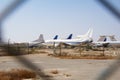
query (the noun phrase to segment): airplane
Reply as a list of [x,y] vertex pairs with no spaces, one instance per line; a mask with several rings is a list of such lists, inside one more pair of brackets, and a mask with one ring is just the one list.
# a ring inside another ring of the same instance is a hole
[[[42,44],[48,46],[53,46],[54,42],[53,40],[56,40],[54,41],[59,40],[57,39],[54,39],[50,40],[44,40],[46,41]],[[63,39],[59,39],[60,40],[68,40],[72,39],[73,34],[70,34],[67,38]],[[59,44],[60,43],[55,43],[55,46],[58,46]]]
[[116,47],[120,47],[120,41],[117,40],[114,35],[111,35],[110,37],[109,35],[110,41],[106,41],[109,43],[108,46]]
[[[31,48],[36,47],[42,43],[44,43],[45,42],[43,38],[43,34],[40,34],[39,38],[31,42],[29,42],[29,46],[27,47]],[[58,36],[57,35],[53,38],[57,39]]]
[[[43,34],[40,34],[39,38],[31,42],[36,42],[43,43],[44,42],[43,38]],[[57,35],[53,38],[56,39],[58,38],[58,35]]]
[[93,42],[93,46],[100,47],[111,47],[109,46],[116,47],[120,47],[120,41],[118,41],[113,37],[115,36],[111,36],[110,39],[112,41],[107,41],[107,39],[108,38],[104,37],[103,38],[98,40],[97,42]]
[[82,43],[89,43],[93,41],[92,38],[93,29],[89,29],[87,33],[83,35],[77,36],[77,38],[71,39],[64,39],[50,40],[46,40],[45,43],[53,43],[57,44],[62,43],[70,45],[80,45]]
[[106,43],[108,43],[107,47],[120,47],[120,41],[116,41],[118,40],[114,41],[106,41]]
[[[30,48],[39,46],[40,45],[51,45],[51,42],[48,42],[48,40],[44,40],[43,34],[40,34],[39,38],[31,42],[29,42],[29,46]],[[72,39],[72,35],[74,34],[70,34],[66,39]],[[58,39],[58,35],[57,35],[51,40],[57,40]]]
[[107,47],[109,43],[105,41],[107,41],[107,38],[105,37],[103,37],[101,38],[96,42],[92,42],[92,45],[95,47],[103,47],[103,46]]
[[55,36],[54,39],[48,40],[44,40],[42,33],[39,38],[39,39],[32,41],[35,43],[29,46],[33,47],[36,46],[40,44],[45,45],[52,45],[52,47],[54,43],[56,47],[57,46],[61,43],[64,43],[65,44],[74,46],[79,45],[82,43],[91,43],[93,41],[92,37],[93,29],[89,29],[87,33],[83,35],[80,35],[73,39],[72,36],[74,34],[70,34],[66,39],[57,39],[58,35]]
[[77,38],[86,38],[84,37],[89,36],[91,39],[92,37],[93,30],[91,29],[89,29],[87,33],[83,35],[78,35]]

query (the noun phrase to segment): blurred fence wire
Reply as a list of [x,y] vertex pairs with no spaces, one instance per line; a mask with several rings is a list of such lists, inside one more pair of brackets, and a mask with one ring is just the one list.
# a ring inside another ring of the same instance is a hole
[[[9,52],[7,50],[8,50],[7,47],[8,49],[7,45],[5,45],[3,40],[2,37],[2,24],[5,19],[6,17],[7,19],[7,15],[8,16],[19,7],[26,1],[28,0],[14,0],[10,5],[6,7],[7,8],[3,10],[0,14],[0,44],[5,46],[3,47],[6,52],[8,52],[7,54],[12,55],[10,56],[14,56],[14,58],[15,58],[22,64],[33,71],[35,71],[38,77],[39,78],[43,80],[54,80],[50,78],[52,77],[47,77],[47,79],[45,73],[43,72],[41,67],[38,68],[38,67],[28,60],[26,58],[22,57],[16,57],[18,58],[15,57],[16,53],[14,52],[16,52],[14,47],[12,47],[12,44],[10,48],[9,46]],[[18,50],[17,54],[22,54],[25,52],[19,51]]]
[[2,43],[3,42],[2,37],[2,24],[3,22],[7,17],[8,16],[14,11],[16,11],[14,10],[20,6],[20,5],[26,1],[27,0],[15,0],[15,1],[6,7],[0,14],[0,42]]
[[[18,59],[19,62],[28,68],[34,71],[36,71],[37,75],[43,80],[53,80],[53,78],[49,77],[46,78],[45,76],[46,76],[44,72],[43,72],[41,67],[38,68],[38,67],[28,60],[26,58],[22,57],[17,57],[17,59],[14,55],[15,55],[14,53],[15,49],[12,47],[10,47],[10,51],[8,53],[9,55],[13,55],[17,60]],[[0,12],[0,44],[2,44],[4,42],[2,38],[2,24],[3,22],[7,17],[8,16],[20,6],[26,1],[28,0],[14,0],[13,3],[12,2],[9,6],[5,7],[7,8],[3,10],[1,14]],[[114,74],[115,70],[116,72],[117,70],[120,66],[120,57],[115,61],[117,62],[115,62],[110,66],[109,67],[109,68],[104,71],[101,75],[97,75],[100,76],[95,80],[105,80],[113,74]],[[109,2],[108,4],[107,0],[98,0],[100,4],[101,3],[103,5],[120,20],[120,15],[119,11],[116,10],[115,7],[113,7]],[[4,50],[7,50],[7,48],[5,45]],[[19,54],[20,54],[24,53],[20,51]]]
[[109,1],[111,0],[98,0],[99,2],[100,3],[108,10],[118,19],[120,20],[120,13],[116,8],[116,6],[115,8],[112,4],[111,5]]
[[[111,77],[120,67],[120,55],[117,60],[113,63],[104,71],[102,72],[104,73],[100,73],[102,74],[98,76],[96,80],[108,80],[110,76]],[[107,9],[115,16],[116,16],[116,18],[120,20],[120,13],[113,5],[108,2],[108,0],[98,0],[99,4],[100,3]],[[109,1],[110,1],[111,0],[109,0]]]

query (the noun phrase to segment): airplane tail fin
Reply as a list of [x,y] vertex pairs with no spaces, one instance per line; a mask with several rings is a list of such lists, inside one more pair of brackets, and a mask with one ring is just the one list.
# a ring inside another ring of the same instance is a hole
[[93,33],[93,29],[89,29],[87,33],[84,35],[87,37],[92,38]]
[[93,30],[94,29],[89,29],[87,33],[86,34],[77,36],[77,38],[86,38],[87,37],[92,38]]
[[57,35],[53,38],[54,40],[58,39],[58,35]]
[[40,35],[38,39],[33,41],[33,42],[37,42],[44,43],[45,42],[44,39],[43,34],[40,34]]
[[105,36],[104,42],[108,41],[107,40],[107,38]]
[[70,34],[67,38],[68,39],[72,39],[72,35],[74,34]]

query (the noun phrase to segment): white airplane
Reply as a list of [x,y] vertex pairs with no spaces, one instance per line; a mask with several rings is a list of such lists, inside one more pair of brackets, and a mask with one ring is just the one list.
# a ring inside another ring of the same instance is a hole
[[86,34],[77,36],[77,38],[72,39],[72,34],[69,35],[68,38],[64,39],[58,39],[58,35],[55,36],[54,39],[48,40],[44,40],[42,33],[39,38],[39,39],[33,41],[31,45],[29,46],[32,47],[36,46],[40,44],[41,46],[41,44],[44,45],[52,45],[52,47],[54,43],[56,47],[58,45],[61,43],[68,44],[66,45],[71,45],[75,46],[80,44],[83,43],[91,43],[93,41],[92,37],[93,29],[89,29],[87,33]]
[[78,45],[82,43],[88,43],[92,42],[92,37],[93,29],[89,29],[87,33],[84,35],[77,36],[77,38],[71,39],[64,39],[50,40],[46,40],[45,43],[53,43],[57,44],[62,43],[70,45]]
[[[49,42],[47,41],[52,41],[50,40],[44,40],[43,34],[40,34],[39,38],[38,39],[31,42],[29,42],[29,46],[30,48],[39,46],[40,45],[50,45],[54,43]],[[65,39],[72,39],[72,34],[71,34]],[[58,35],[56,35],[52,40],[57,40],[58,39]]]
[[63,39],[58,39],[46,40],[45,41],[43,44],[43,45],[52,46],[53,46],[54,42],[56,47],[57,46],[61,43],[59,42],[55,42],[53,41],[62,40],[68,40],[72,39],[73,34],[70,34],[67,38]]
[[107,41],[107,40],[106,36],[104,39],[103,37],[103,41],[93,42],[94,46],[100,47],[104,46],[105,47],[111,46],[116,47],[120,47],[120,41],[118,41],[114,38],[110,40],[112,41]]
[[[39,38],[31,42],[29,42],[29,48],[31,48],[36,47],[42,43],[44,43],[43,34],[40,34]],[[57,34],[56,37],[57,39]]]
[[94,29],[89,29],[87,33],[83,35],[78,35],[77,38],[86,38],[87,37],[92,38],[93,30]]
[[92,42],[93,46],[96,47],[101,47],[106,46],[110,43],[106,42],[107,40],[107,38],[106,37],[102,37],[104,38],[100,38],[97,42]]
[[118,47],[120,47],[120,41],[107,41],[105,42],[109,44],[106,46]]

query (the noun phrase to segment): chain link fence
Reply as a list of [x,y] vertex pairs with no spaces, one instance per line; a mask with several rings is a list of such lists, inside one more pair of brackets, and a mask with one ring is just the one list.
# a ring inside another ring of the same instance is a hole
[[[28,68],[36,72],[36,73],[40,79],[45,80],[55,80],[51,77],[46,77],[48,78],[44,77],[47,75],[42,71],[42,67],[38,67],[30,61],[23,57],[18,57],[16,58],[15,54],[16,56],[16,53],[20,54],[25,53],[21,51],[17,52],[16,51],[16,50],[13,46],[12,48],[12,44],[9,48],[9,52],[8,50],[8,46],[7,48],[6,42],[5,44],[3,40],[2,29],[2,24],[5,20],[7,17],[8,16],[19,7],[21,7],[22,4],[26,5],[24,4],[28,1],[26,0],[14,0],[13,3],[12,3],[5,8],[7,9],[3,9],[5,10],[1,12],[3,13],[0,13],[0,43],[1,45],[5,45],[3,48],[7,53],[8,54],[13,56],[22,64]],[[118,57],[118,59],[110,66],[100,75],[97,75],[99,76],[95,79],[98,80],[106,80],[111,76],[119,69],[120,65],[120,57]],[[116,18],[120,20],[120,13],[106,0],[95,0],[97,1],[106,7],[106,9],[108,9],[112,14],[116,16]]]

